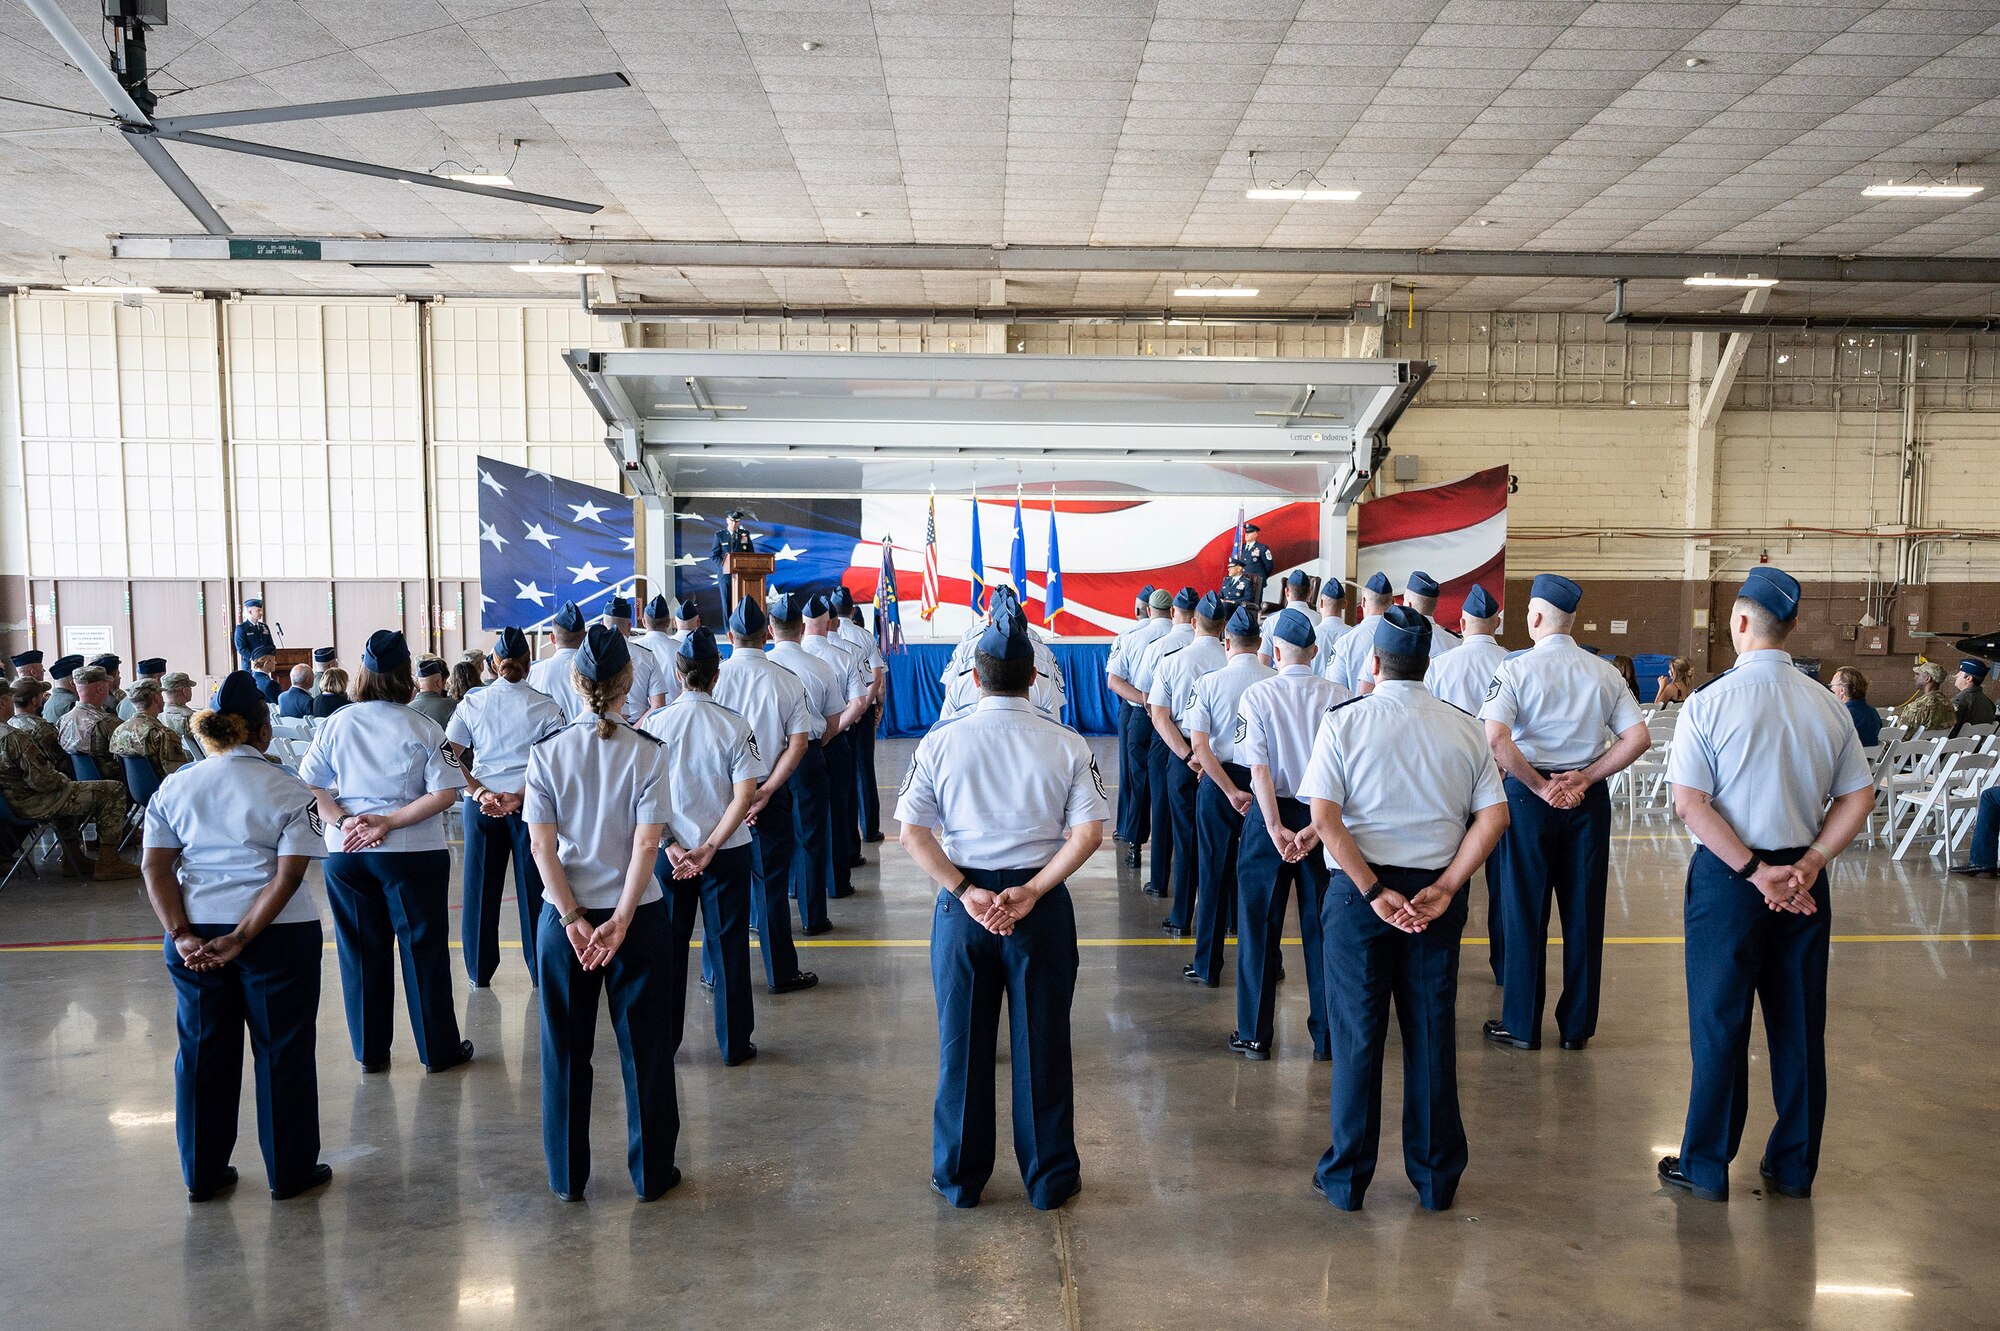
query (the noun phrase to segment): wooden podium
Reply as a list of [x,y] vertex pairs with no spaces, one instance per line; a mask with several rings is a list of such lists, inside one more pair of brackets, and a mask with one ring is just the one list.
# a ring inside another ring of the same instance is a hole
[[300,648],[278,647],[272,652],[278,663],[272,677],[282,685],[288,683],[290,670],[295,666],[302,664],[312,666],[312,648]]
[[775,567],[775,558],[772,554],[754,551],[732,551],[725,554],[723,565],[724,573],[732,579],[732,604],[739,602],[747,596],[756,601],[760,608],[767,608],[766,580]]

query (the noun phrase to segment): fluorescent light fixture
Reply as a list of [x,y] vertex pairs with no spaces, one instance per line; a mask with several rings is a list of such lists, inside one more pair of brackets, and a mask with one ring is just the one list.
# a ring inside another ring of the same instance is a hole
[[1940,182],[1906,182],[1871,185],[1862,190],[1864,197],[1879,198],[1917,198],[1921,197],[1959,199],[1971,198],[1984,191],[1985,186]]
[[1850,1295],[1867,1297],[1914,1298],[1913,1292],[1907,1288],[1869,1285],[1820,1283],[1816,1285],[1816,1295]]
[[576,275],[592,275],[601,274],[605,271],[603,267],[578,261],[571,263],[544,263],[537,260],[526,263],[508,265],[512,271],[519,273],[530,273]]
[[1173,294],[1177,298],[1205,298],[1238,299],[1254,298],[1259,295],[1259,288],[1251,287],[1183,287],[1175,289]]
[[155,295],[160,294],[157,288],[145,285],[112,285],[66,284],[61,288],[66,292],[81,294],[120,295]]
[[1770,288],[1778,284],[1778,279],[1770,278],[1761,278],[1754,274],[1742,277],[1728,276],[1719,276],[1712,272],[1697,276],[1691,276],[1683,280],[1685,285],[1695,287],[1756,288]]
[[174,1111],[146,1111],[114,1110],[107,1115],[107,1120],[112,1126],[120,1128],[142,1128],[168,1126],[175,1124],[176,1118]]
[[494,187],[513,188],[513,182],[507,174],[481,173],[447,173],[445,178],[463,183]]
[[1345,189],[1282,187],[1254,187],[1246,190],[1245,199],[1264,201],[1289,201],[1348,202],[1357,200],[1362,196],[1359,190]]

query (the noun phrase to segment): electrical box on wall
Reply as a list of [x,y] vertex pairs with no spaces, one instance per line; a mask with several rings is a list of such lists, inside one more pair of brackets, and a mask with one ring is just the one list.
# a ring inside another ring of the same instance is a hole
[[1419,480],[1420,460],[1416,454],[1395,454],[1392,459],[1392,478],[1399,483],[1410,483]]
[[1861,627],[1857,635],[1855,649],[1858,655],[1888,656],[1890,650],[1891,632],[1887,626]]

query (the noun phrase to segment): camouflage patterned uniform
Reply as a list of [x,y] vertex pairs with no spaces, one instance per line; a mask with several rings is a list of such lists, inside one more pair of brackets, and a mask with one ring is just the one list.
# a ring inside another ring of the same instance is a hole
[[7,723],[12,727],[28,735],[39,744],[49,763],[67,766],[68,758],[61,745],[57,727],[36,715],[18,713]]
[[178,736],[186,736],[194,712],[190,707],[167,703],[158,718],[161,724]]
[[171,731],[155,716],[136,714],[116,727],[110,741],[110,753],[118,758],[137,757],[149,759],[163,778],[191,759],[179,737]]
[[1951,730],[1957,723],[1956,711],[1940,691],[1927,690],[1903,705],[1897,712],[1897,721],[1925,730]]
[[103,708],[79,702],[65,713],[57,727],[63,749],[70,754],[87,754],[97,759],[101,768],[115,768],[120,766],[109,761],[112,756],[110,740],[117,727],[115,717]]
[[0,729],[0,793],[20,818],[51,819],[66,842],[74,843],[84,824],[95,822],[101,847],[115,847],[125,838],[128,801],[123,785],[113,781],[78,782],[48,762],[31,736],[12,727]]

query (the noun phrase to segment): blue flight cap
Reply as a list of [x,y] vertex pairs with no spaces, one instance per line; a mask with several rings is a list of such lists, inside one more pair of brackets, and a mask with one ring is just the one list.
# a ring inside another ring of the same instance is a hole
[[1490,619],[1499,613],[1499,605],[1481,584],[1474,583],[1466,596],[1463,607],[1464,615],[1478,619]]
[[998,660],[1009,661],[1033,658],[1033,644],[1024,619],[1016,613],[1003,613],[988,625],[978,641],[977,651]]
[[1966,657],[1959,662],[1959,671],[1971,677],[1976,681],[1984,681],[1990,668],[1986,662]]
[[214,711],[239,716],[254,728],[268,720],[269,710],[265,696],[250,672],[238,670],[227,675],[217,689],[212,702]]
[[795,607],[793,603],[797,599],[794,594],[781,592],[770,593],[767,599],[767,612],[770,619],[774,621],[788,622],[793,619],[796,611],[803,607]]
[[675,609],[675,614],[678,619],[685,620],[691,620],[699,617],[699,607],[695,597],[686,597],[681,600]]
[[337,651],[334,647],[313,648],[312,655],[312,661],[316,664],[325,664],[330,663],[337,659]]
[[1784,623],[1793,622],[1797,617],[1801,588],[1797,580],[1774,566],[1760,565],[1751,569],[1738,595],[1762,606]]
[[1183,586],[1175,595],[1172,602],[1173,609],[1186,612],[1192,612],[1196,609],[1199,597],[1191,586]]
[[145,658],[137,662],[135,668],[138,674],[144,676],[157,676],[167,674],[167,663],[165,658]]
[[1368,591],[1377,595],[1392,595],[1392,588],[1386,574],[1378,571],[1369,578],[1365,585]]
[[553,628],[566,632],[581,632],[584,627],[584,618],[578,606],[573,602],[566,601],[559,608],[552,620]]
[[50,675],[57,681],[71,678],[75,670],[83,667],[85,659],[81,656],[72,654],[60,657],[49,668]]
[[39,650],[30,650],[13,655],[10,659],[12,665],[17,668],[30,665],[43,663],[44,653]]
[[589,629],[583,643],[572,660],[574,670],[588,680],[601,683],[614,677],[628,666],[631,660],[630,650],[623,635],[608,626],[596,625]]
[[851,592],[843,585],[834,590],[831,602],[832,607],[837,613],[845,614],[855,609],[855,602]]
[[1225,630],[1228,635],[1246,639],[1258,636],[1260,632],[1258,618],[1250,606],[1246,604],[1238,604],[1229,617]]
[[[1005,607],[1019,605],[1019,597],[1012,585],[1002,584],[993,588],[991,593],[993,613],[997,615]],[[845,592],[845,588],[839,588],[833,595],[832,606],[835,611],[845,610],[840,599]]]
[[499,631],[492,648],[492,655],[497,659],[510,660],[528,656],[530,649],[529,644],[525,635],[518,627],[508,626]]
[[645,603],[644,612],[648,618],[657,619],[667,618],[671,612],[671,607],[665,595],[656,594]]
[[445,676],[448,672],[448,667],[442,659],[436,658],[430,658],[421,662],[417,669],[417,677],[424,678]]
[[384,629],[371,634],[364,645],[361,664],[374,673],[384,673],[409,663],[410,653],[404,634],[400,631]]
[[720,659],[720,653],[713,633],[705,628],[696,628],[683,636],[677,649],[677,656],[691,662],[700,662]]
[[1320,586],[1320,597],[1337,601],[1345,598],[1344,587],[1339,578],[1328,578]]
[[821,594],[816,593],[807,598],[803,607],[803,617],[808,618],[823,618],[830,614],[831,608],[825,596]]
[[245,598],[242,603],[244,608],[262,608],[264,604],[263,600],[257,597]]
[[1440,584],[1426,572],[1413,570],[1406,584],[1406,591],[1410,594],[1425,597],[1437,597],[1441,590]]
[[1302,589],[1307,586],[1309,580],[1307,575],[1303,569],[1294,569],[1286,576],[1286,585],[1291,588]]
[[1532,583],[1530,591],[1531,598],[1545,601],[1563,613],[1574,613],[1581,599],[1582,590],[1578,584],[1562,575],[1546,574],[1537,574]]
[[1149,601],[1155,589],[1153,585],[1149,583],[1143,586],[1138,593],[1137,598],[1140,601]]
[[609,601],[604,614],[607,618],[630,620],[632,616],[632,604],[630,600],[623,596],[614,595]]
[[1203,594],[1197,602],[1194,608],[1196,615],[1202,618],[1212,620],[1218,617],[1221,607],[1221,603],[1215,592],[1210,591]]
[[1374,632],[1374,648],[1381,653],[1406,656],[1428,656],[1431,647],[1432,631],[1429,619],[1412,608],[1400,605],[1389,608],[1377,623]]
[[755,599],[745,596],[738,601],[728,621],[728,628],[731,635],[748,638],[761,634],[768,625],[768,616]]
[[115,654],[103,653],[91,657],[89,661],[90,665],[116,671],[122,664],[121,658]]
[[1314,626],[1308,617],[1297,608],[1287,608],[1279,613],[1274,622],[1272,634],[1277,640],[1295,647],[1305,647],[1313,644],[1315,640]]

